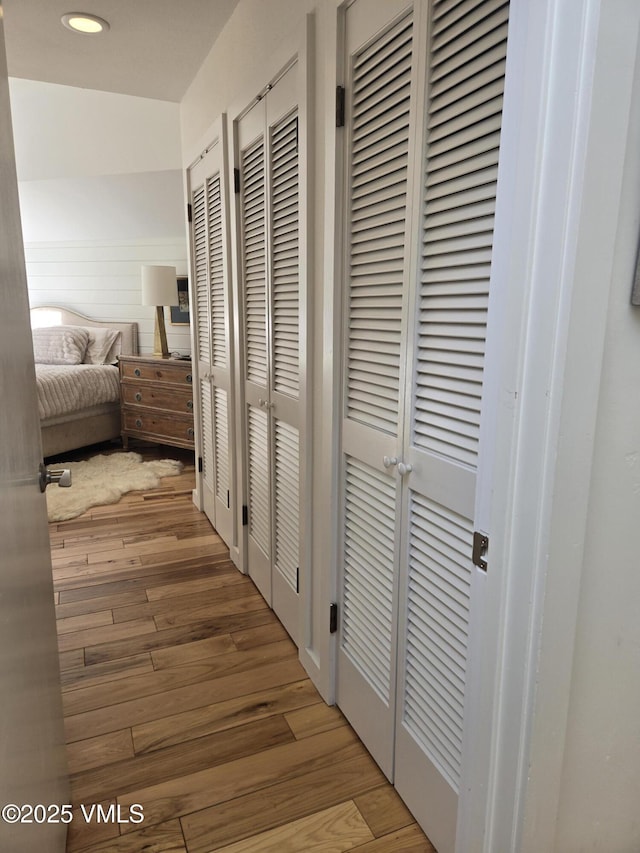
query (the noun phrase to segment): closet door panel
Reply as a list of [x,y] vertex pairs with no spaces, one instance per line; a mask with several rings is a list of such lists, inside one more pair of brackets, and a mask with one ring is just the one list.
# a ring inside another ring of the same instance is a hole
[[302,425],[300,391],[300,341],[305,329],[305,318],[301,315],[300,270],[300,191],[298,106],[299,100],[299,68],[296,62],[266,95],[268,135],[268,199],[270,276],[269,299],[270,380],[269,410],[273,434],[272,553],[272,586],[274,610],[295,642],[300,642],[298,582],[300,560],[299,485],[301,480],[300,431]]
[[199,419],[203,469],[202,486],[204,510],[226,543],[231,546],[233,536],[231,459],[229,415],[229,405],[220,405],[223,398],[226,403],[231,392],[230,379],[230,291],[227,263],[227,217],[224,188],[225,157],[223,144],[217,139],[189,171],[192,212],[192,276],[195,293],[196,354],[199,395]]
[[230,428],[229,423],[230,408],[228,402],[231,391],[230,348],[230,315],[231,305],[226,254],[226,208],[223,189],[224,166],[221,162],[219,171],[207,179],[207,214],[209,226],[209,264],[211,328],[210,367],[212,394],[213,447],[215,464],[215,527],[227,545],[231,546],[233,535],[233,525],[230,470],[231,466]]
[[346,108],[346,199],[344,389],[342,437],[342,566],[337,694],[340,706],[388,777],[392,778],[395,701],[400,482],[396,472],[401,440],[405,350],[403,331],[408,277],[407,251],[408,241],[407,202],[409,180],[410,142],[415,96],[412,10],[404,3],[354,3],[345,13],[347,51]]
[[306,334],[306,318],[301,310],[300,239],[299,97],[300,69],[296,61],[241,120],[238,127],[240,178],[245,361],[245,396],[248,485],[248,571],[296,643],[299,635],[300,502],[301,454],[304,438],[301,392],[301,342]]
[[461,776],[466,684],[469,663],[468,628],[474,602],[471,593],[473,528],[477,469],[482,463],[479,444],[484,361],[506,49],[507,2],[462,3],[452,7],[448,0],[434,0],[429,4],[426,137],[420,222],[420,252],[416,272],[418,287],[413,307],[412,334],[415,342],[411,363],[414,380],[409,418],[405,424],[405,457],[412,467],[403,504],[403,537],[396,757],[396,786],[440,852],[454,850],[458,795]]
[[238,123],[238,160],[240,168],[240,201],[242,322],[244,393],[244,429],[247,499],[247,546],[249,574],[267,602],[272,603],[271,578],[271,488],[272,440],[267,406],[269,396],[268,323],[268,270],[266,145],[265,136],[266,106],[263,100],[254,106]]
[[210,376],[211,336],[211,318],[207,242],[206,193],[206,170],[202,167],[190,171],[192,217],[191,237],[192,277],[194,290],[196,347],[195,360],[197,364],[198,388],[198,418],[203,466],[201,485],[204,511],[215,526],[215,508],[214,491],[215,467],[213,450],[212,395]]

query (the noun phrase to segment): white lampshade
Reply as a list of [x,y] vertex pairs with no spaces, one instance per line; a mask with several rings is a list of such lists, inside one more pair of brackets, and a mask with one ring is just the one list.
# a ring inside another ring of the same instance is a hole
[[175,267],[168,266],[142,265],[142,304],[154,306],[178,306],[177,278]]

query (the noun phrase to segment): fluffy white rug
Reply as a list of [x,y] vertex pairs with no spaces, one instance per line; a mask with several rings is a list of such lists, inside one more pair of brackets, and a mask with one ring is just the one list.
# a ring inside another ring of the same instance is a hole
[[49,485],[46,492],[49,521],[62,521],[77,517],[92,506],[111,504],[116,503],[124,493],[136,490],[146,490],[156,488],[160,483],[160,478],[178,475],[184,466],[177,460],[155,460],[144,462],[139,454],[130,452],[124,452],[105,455],[98,455],[85,461],[75,462],[52,462],[47,466],[52,469],[67,468],[72,472],[72,487],[62,488],[57,485]]

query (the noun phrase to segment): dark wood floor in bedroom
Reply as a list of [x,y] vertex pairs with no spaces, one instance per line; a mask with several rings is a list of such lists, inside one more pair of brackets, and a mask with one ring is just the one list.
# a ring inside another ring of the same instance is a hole
[[[164,480],[161,489],[127,495],[116,505],[94,508],[78,519],[50,525],[65,721],[73,803],[78,812],[70,827],[67,850],[95,853],[210,853],[273,853],[356,850],[360,853],[421,853],[434,850],[339,711],[325,705],[297,660],[296,649],[249,579],[236,570],[223,543],[191,501],[194,473],[192,454],[170,448],[132,447],[150,458],[181,458],[186,464],[182,475]],[[120,806],[120,818],[126,818],[133,803],[144,807],[143,823],[85,823],[79,808],[94,803]]]

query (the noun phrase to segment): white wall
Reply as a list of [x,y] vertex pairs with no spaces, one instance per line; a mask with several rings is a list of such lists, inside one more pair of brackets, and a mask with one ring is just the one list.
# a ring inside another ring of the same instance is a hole
[[[200,143],[209,125],[223,112],[229,109],[243,93],[249,98],[256,94],[269,79],[263,79],[279,51],[294,44],[294,36],[304,22],[307,12],[314,11],[323,17],[333,4],[306,0],[241,0],[186,93],[180,105],[183,152],[188,156],[193,146]],[[322,37],[322,23],[316,27],[316,32]]]
[[[609,48],[602,60],[608,87],[604,92],[609,104],[618,104],[619,122],[609,121],[610,133],[616,134],[607,147],[614,157],[613,145],[618,145],[621,163],[618,208],[611,211],[612,227],[616,236],[610,277],[599,282],[599,287],[609,292],[587,520],[566,735],[563,758],[555,849],[560,853],[588,850],[624,853],[640,850],[640,461],[640,308],[629,304],[640,231],[640,12],[634,0],[624,0],[601,16],[602,42]],[[613,167],[601,173],[600,181],[610,184],[614,173]],[[603,187],[598,199],[603,206],[610,189]],[[595,240],[592,251],[601,254],[607,250]]]
[[[154,308],[140,306],[140,265],[148,263],[175,265],[178,275],[186,275],[187,270],[178,104],[27,80],[11,80],[12,110],[17,153],[20,202],[31,305],[62,304],[94,318],[138,321],[142,353],[153,351]],[[167,325],[168,341],[171,351],[190,352],[189,327]]]
[[18,176],[19,182],[54,178],[120,174],[149,171],[159,171],[180,168],[179,106],[175,103],[36,81],[13,78],[9,80]]

